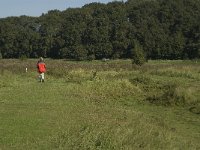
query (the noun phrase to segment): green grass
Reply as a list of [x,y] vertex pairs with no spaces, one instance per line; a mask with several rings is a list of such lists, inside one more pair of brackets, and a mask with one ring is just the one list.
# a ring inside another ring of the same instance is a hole
[[[141,67],[133,66],[130,60],[102,62],[98,61],[90,62],[73,62],[62,60],[46,60],[48,70],[46,76],[46,81],[44,84],[37,82],[37,74],[35,66],[36,60],[0,60],[0,95],[0,149],[84,149],[103,149],[107,150],[118,149],[181,149],[186,150],[200,149],[200,120],[199,116],[200,110],[200,64],[195,62],[165,61],[151,61],[147,64]],[[28,67],[28,73],[25,73],[25,67]]]

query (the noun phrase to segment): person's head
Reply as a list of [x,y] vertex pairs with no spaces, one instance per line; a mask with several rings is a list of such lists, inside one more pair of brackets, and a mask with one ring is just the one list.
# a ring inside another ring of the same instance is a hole
[[40,57],[39,60],[39,62],[43,62],[44,61],[43,57]]

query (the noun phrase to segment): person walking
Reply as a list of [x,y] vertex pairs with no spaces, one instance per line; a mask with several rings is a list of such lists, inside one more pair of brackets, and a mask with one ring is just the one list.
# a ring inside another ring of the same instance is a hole
[[37,64],[37,68],[39,73],[39,80],[40,82],[44,82],[44,74],[46,71],[46,65],[43,58],[41,56]]

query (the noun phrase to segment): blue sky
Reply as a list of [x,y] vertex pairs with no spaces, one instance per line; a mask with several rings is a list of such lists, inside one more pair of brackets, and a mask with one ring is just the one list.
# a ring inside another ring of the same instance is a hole
[[70,7],[72,8],[77,7],[81,7],[86,4],[94,2],[106,3],[114,1],[112,0],[0,0],[0,18],[4,18],[10,16],[19,16],[23,15],[32,16],[39,16],[43,13],[47,13],[50,10],[58,9],[59,10],[64,10]]

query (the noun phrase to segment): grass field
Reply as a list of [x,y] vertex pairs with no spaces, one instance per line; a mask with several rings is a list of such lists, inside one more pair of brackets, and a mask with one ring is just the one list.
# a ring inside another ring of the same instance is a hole
[[[0,150],[15,149],[39,149],[43,150],[48,149],[98,150],[119,150],[123,149],[127,150],[142,149],[167,149],[194,150],[200,149],[200,63],[189,61],[150,61],[142,67],[133,66],[130,60],[120,60],[104,62],[99,61],[87,62],[81,62],[61,60],[46,60],[47,68],[46,79],[45,83],[38,83],[36,65],[37,60],[18,60],[12,59],[0,61]],[[28,72],[24,72],[27,66]]]

